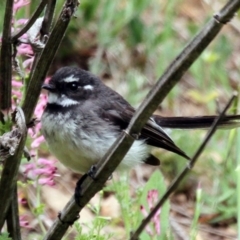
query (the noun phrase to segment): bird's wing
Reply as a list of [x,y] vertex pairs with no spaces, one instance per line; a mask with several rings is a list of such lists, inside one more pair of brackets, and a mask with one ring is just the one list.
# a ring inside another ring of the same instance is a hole
[[[144,139],[148,145],[149,145],[165,149],[171,152],[173,152],[187,159],[189,159],[189,157],[178,147],[175,144],[169,136],[165,133],[161,127],[157,125],[153,119],[152,118],[147,121],[147,122],[140,133],[139,139]],[[114,102],[112,102],[107,104],[112,106],[108,108],[107,109],[105,104],[105,110],[102,111],[102,117],[109,121],[110,123],[119,126],[120,130],[126,129],[132,117],[135,112],[134,108],[127,104],[125,105]],[[146,162],[152,165],[157,165],[152,163],[148,162]]]

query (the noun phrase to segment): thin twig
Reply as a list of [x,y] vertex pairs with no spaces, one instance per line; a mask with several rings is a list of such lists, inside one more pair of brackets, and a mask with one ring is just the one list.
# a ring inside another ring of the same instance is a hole
[[131,240],[137,240],[139,236],[144,229],[159,209],[165,202],[169,197],[177,188],[185,176],[190,172],[197,160],[200,155],[201,154],[217,128],[218,124],[224,116],[224,115],[233,102],[237,95],[235,92],[221,113],[215,120],[212,126],[207,133],[205,138],[191,160],[183,170],[173,181],[166,192],[161,198],[159,201],[151,211],[147,217],[143,220],[137,229],[132,235],[130,239]]
[[[131,121],[127,129],[121,133],[121,134],[103,158],[98,163],[96,167],[97,169],[95,176],[95,181],[91,178],[87,177],[82,184],[82,195],[80,199],[79,207],[75,202],[74,196],[71,198],[61,213],[60,219],[57,219],[49,230],[44,239],[47,240],[61,239],[69,227],[76,219],[80,211],[89,201],[103,186],[111,174],[116,168],[123,158],[131,146],[134,140],[130,135],[139,133],[144,124],[174,85],[178,82],[187,69],[202,52],[218,33],[223,25],[213,17],[205,27],[191,42],[174,61],[165,72],[158,82],[138,109]],[[225,12],[226,16],[222,16],[222,11],[218,15],[220,19],[224,19],[227,15],[229,19],[240,8],[240,0],[229,1],[234,4]]]
[[44,9],[48,1],[49,0],[42,0],[35,11],[32,16],[28,21],[18,32],[13,35],[11,39],[12,43],[15,43],[18,39],[19,38],[31,28],[31,27],[39,17],[42,12]]
[[12,73],[12,59],[11,38],[11,30],[12,16],[13,6],[14,0],[7,0],[6,3],[4,19],[3,27],[2,42],[0,60],[0,109],[10,109],[11,107],[11,91],[12,85],[11,87]]
[[45,13],[43,23],[42,22],[41,34],[42,36],[47,35],[49,35],[49,31],[51,26],[54,14],[55,7],[56,3],[56,0],[48,0],[48,2]]

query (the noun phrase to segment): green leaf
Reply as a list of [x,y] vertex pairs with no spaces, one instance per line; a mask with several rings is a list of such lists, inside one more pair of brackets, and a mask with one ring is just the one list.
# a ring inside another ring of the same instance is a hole
[[0,240],[11,240],[13,239],[8,237],[9,235],[9,233],[5,232],[4,232],[0,234]]

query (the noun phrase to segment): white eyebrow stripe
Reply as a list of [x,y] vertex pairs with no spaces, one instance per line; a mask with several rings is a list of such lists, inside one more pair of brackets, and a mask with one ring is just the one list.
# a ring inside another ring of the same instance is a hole
[[84,88],[84,90],[93,90],[93,86],[91,85],[86,85],[82,88]]
[[74,77],[74,75],[72,75],[68,77],[63,79],[63,81],[69,83],[73,82],[78,81],[78,78]]
[[79,102],[75,100],[69,98],[65,95],[62,94],[60,97],[58,94],[49,92],[48,99],[48,103],[51,104],[55,104],[59,105],[63,107],[66,107],[79,104]]

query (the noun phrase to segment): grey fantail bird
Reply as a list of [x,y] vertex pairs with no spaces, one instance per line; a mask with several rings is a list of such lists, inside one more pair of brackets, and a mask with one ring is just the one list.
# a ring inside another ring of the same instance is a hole
[[[135,111],[135,110],[125,99],[116,92],[105,85],[100,79],[89,72],[76,67],[63,67],[56,72],[48,83],[43,85],[42,88],[48,90],[48,102],[41,120],[42,126],[42,132],[47,142],[51,152],[65,165],[70,168],[75,172],[84,173],[88,171],[92,165],[96,164],[104,155],[119,135],[122,130],[126,129]],[[185,117],[171,118],[154,115],[147,121],[139,136],[123,159],[118,168],[119,170],[133,167],[137,164],[142,163],[153,165],[159,165],[160,163],[158,159],[150,153],[150,146],[162,148],[175,153],[189,160],[189,158],[172,140],[164,131],[161,127],[180,128],[202,128],[209,127],[216,116],[208,116],[188,118]],[[221,126],[239,124],[234,121],[240,119],[239,115],[226,116],[221,122]]]

